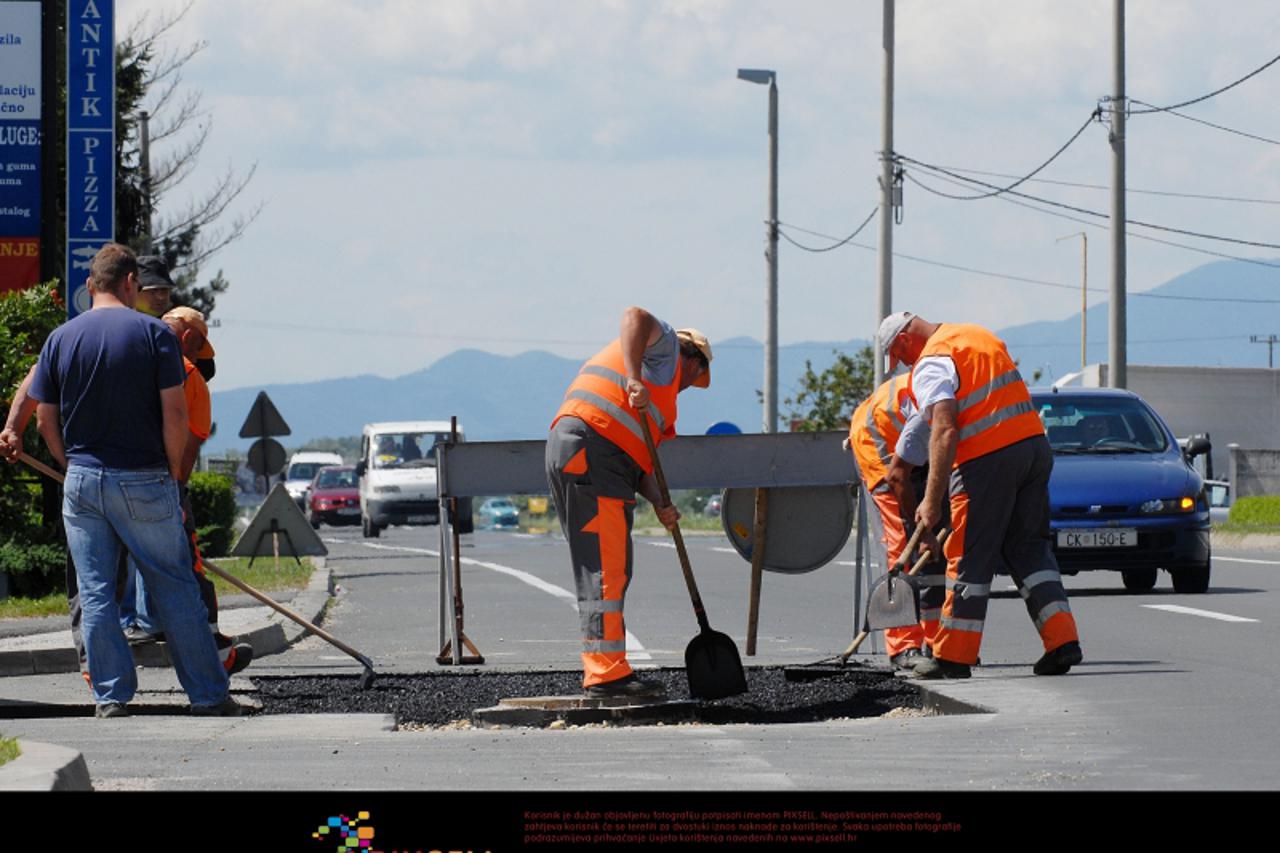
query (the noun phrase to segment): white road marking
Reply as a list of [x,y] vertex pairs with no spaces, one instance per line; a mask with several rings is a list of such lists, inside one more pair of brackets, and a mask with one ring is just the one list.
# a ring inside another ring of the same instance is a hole
[[1215,556],[1211,559],[1215,562],[1223,561],[1228,562],[1236,562],[1252,564],[1271,565],[1280,565],[1280,561],[1243,558],[1224,557],[1220,556]]
[[1167,605],[1147,604],[1142,606],[1147,608],[1189,615],[1199,616],[1222,621],[1240,623],[1253,623],[1259,620],[1177,605]]
[[[551,595],[566,600],[577,610],[577,597],[575,593],[537,577],[525,571],[493,563],[477,560],[473,558],[463,557],[460,562],[485,568],[510,576]],[[626,631],[627,655],[637,660],[652,660],[652,656],[648,653],[640,642],[631,632]],[[364,542],[360,542],[363,546],[378,550],[401,551],[439,557],[441,552],[435,550],[402,546],[390,546]]]
[[674,543],[662,542],[647,542],[646,544],[658,547],[662,547],[675,549],[676,547]]
[[713,547],[709,550],[716,552],[736,554],[738,553],[736,549],[729,547]]

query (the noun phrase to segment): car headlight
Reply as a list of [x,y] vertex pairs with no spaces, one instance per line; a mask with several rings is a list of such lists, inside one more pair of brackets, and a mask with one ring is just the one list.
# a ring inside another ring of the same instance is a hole
[[401,490],[398,485],[385,485],[381,486],[376,486],[373,488],[373,492],[378,493],[399,493]]
[[1173,514],[1190,512],[1195,509],[1196,499],[1187,495],[1178,498],[1162,499],[1155,499],[1147,501],[1140,505],[1139,510],[1141,514]]

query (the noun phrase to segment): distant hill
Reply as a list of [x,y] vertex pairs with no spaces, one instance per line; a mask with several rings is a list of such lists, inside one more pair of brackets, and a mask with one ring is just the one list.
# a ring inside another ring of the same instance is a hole
[[[455,414],[470,440],[497,440],[544,437],[551,418],[581,362],[538,350],[507,357],[463,348],[421,370],[391,379],[369,376],[243,388],[213,393],[213,413],[220,427],[205,449],[212,454],[249,445],[236,434],[259,390],[265,390],[294,431],[280,441],[289,448],[314,438],[357,435],[367,422],[404,419],[446,419]],[[1129,362],[1139,365],[1266,366],[1266,348],[1249,342],[1249,335],[1280,332],[1280,305],[1243,302],[1203,302],[1132,295],[1128,302]],[[713,387],[684,393],[680,401],[680,427],[683,432],[701,432],[714,422],[728,420],[750,433],[761,429],[762,343],[741,337],[714,342]],[[1057,322],[1038,322],[998,330],[1029,381],[1038,368],[1045,383],[1079,368],[1080,319],[1078,314]],[[1212,295],[1247,300],[1280,298],[1280,270],[1236,261],[1222,261],[1204,265],[1148,292],[1163,297]],[[807,342],[779,348],[780,401],[790,396],[808,358],[819,371],[832,364],[834,351],[852,352],[868,343],[864,339],[839,342]],[[1107,360],[1108,304],[1102,302],[1088,308],[1089,362]]]

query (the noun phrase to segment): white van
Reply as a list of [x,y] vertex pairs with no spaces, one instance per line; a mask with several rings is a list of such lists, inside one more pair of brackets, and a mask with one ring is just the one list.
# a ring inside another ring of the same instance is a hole
[[331,452],[315,452],[307,451],[293,454],[289,461],[285,476],[285,486],[291,497],[305,511],[306,498],[312,481],[320,468],[331,465],[343,465],[343,459],[339,454]]
[[[357,463],[362,527],[364,537],[376,538],[387,525],[423,525],[439,523],[439,513],[435,445],[450,440],[450,423],[446,421],[401,421],[368,424],[363,428],[360,459]],[[460,532],[469,533],[472,529],[471,501],[465,498],[460,503],[456,524]],[[464,439],[459,428],[459,441]]]

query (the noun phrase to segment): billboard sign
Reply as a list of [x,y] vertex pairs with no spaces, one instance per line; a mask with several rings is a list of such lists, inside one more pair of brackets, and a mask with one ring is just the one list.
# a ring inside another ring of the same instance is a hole
[[41,199],[41,11],[39,2],[0,2],[0,292],[28,287],[39,281],[40,265]]
[[68,289],[68,317],[72,317],[92,307],[85,284],[91,260],[103,245],[114,240],[115,65],[114,60],[114,0],[67,0],[67,221],[66,270]]

